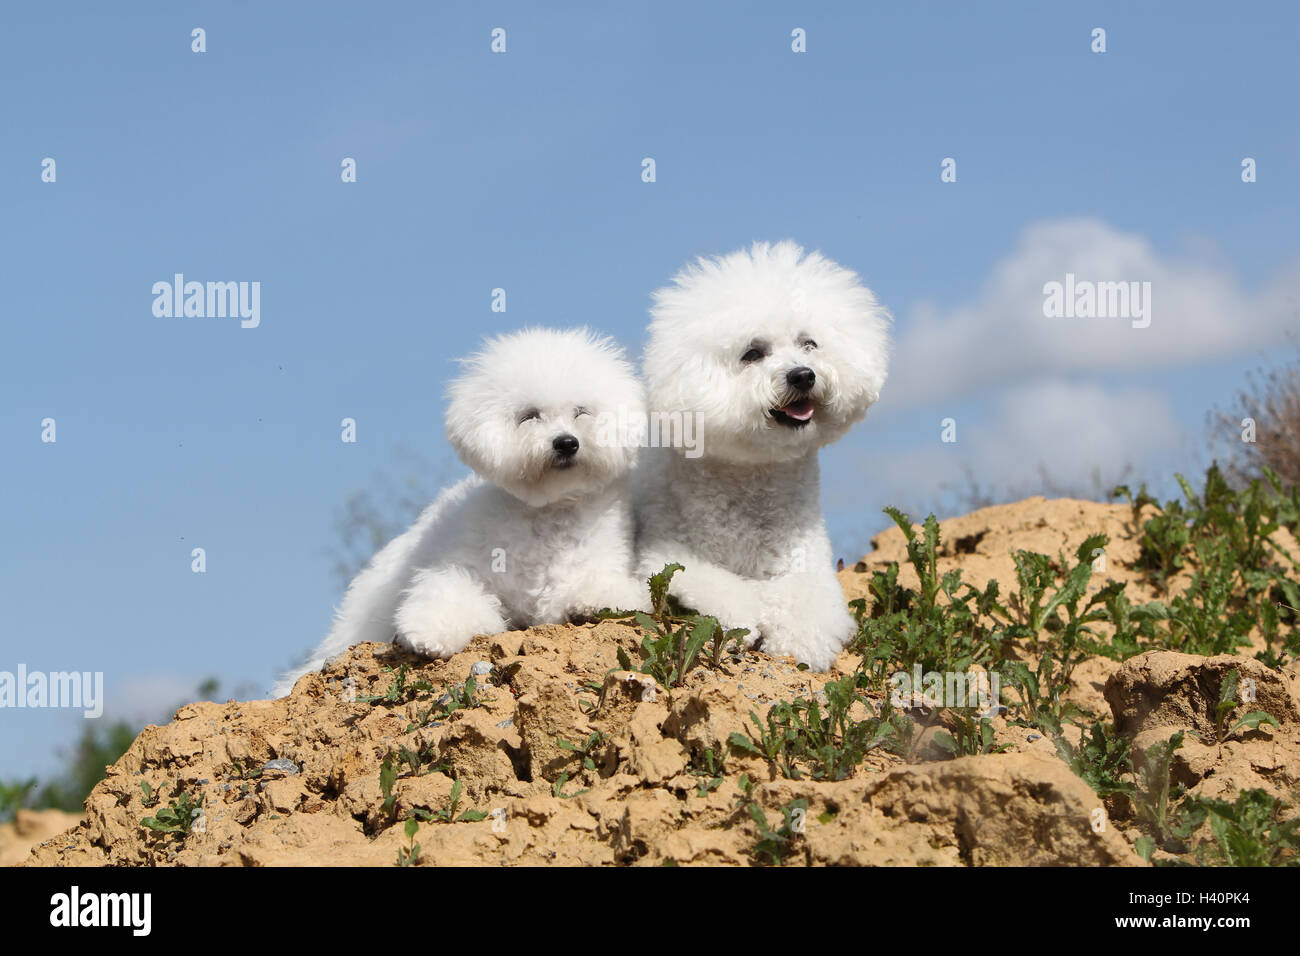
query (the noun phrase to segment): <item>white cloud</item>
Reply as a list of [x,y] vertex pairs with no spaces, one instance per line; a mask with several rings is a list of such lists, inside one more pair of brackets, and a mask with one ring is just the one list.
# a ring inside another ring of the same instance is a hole
[[1147,464],[1175,450],[1181,443],[1183,428],[1177,423],[1173,408],[1164,394],[1139,388],[1107,389],[1098,385],[1051,381],[1009,388],[1000,396],[998,412],[991,424],[979,428],[972,451],[972,464],[991,481],[1011,485],[1037,477],[1040,465],[1055,481],[1074,486],[1085,485],[1095,468],[1104,476],[1116,476],[1129,464],[1140,475]]
[[[891,376],[882,396],[881,409],[890,411],[961,396],[988,386],[1070,374],[1138,370],[1242,354],[1280,341],[1287,330],[1297,327],[1300,262],[1294,262],[1256,295],[1243,290],[1232,273],[1203,249],[1195,258],[1181,259],[1159,255],[1147,240],[1095,220],[1061,220],[1027,226],[1016,248],[997,265],[976,302],[945,310],[921,303],[900,320]],[[1152,305],[1150,327],[1136,328],[1125,318],[1046,318],[1043,313],[1045,283],[1064,281],[1067,273],[1092,282],[1150,282]]]

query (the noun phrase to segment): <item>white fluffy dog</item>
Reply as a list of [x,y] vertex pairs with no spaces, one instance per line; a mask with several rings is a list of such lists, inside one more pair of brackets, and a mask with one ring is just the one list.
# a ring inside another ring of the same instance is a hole
[[328,636],[304,665],[281,678],[273,693],[286,695],[297,679],[358,642],[391,640],[429,657],[446,657],[464,648],[473,636],[587,615],[604,608],[633,608],[645,605],[644,587],[633,575],[633,521],[626,480],[636,457],[645,410],[642,386],[617,346],[582,329],[566,331],[532,329],[491,339],[450,386],[445,432],[460,458],[476,473],[442,493],[407,531],[383,548],[351,583]]
[[820,671],[827,670],[856,628],[834,573],[830,545],[819,505],[818,449],[844,435],[877,399],[887,374],[889,316],[855,274],[788,241],[695,262],[655,295],[644,366],[652,419],[675,422],[677,413],[694,419],[699,452],[664,447],[648,450],[637,480],[638,566],[646,575],[675,560],[686,567],[673,581],[672,592],[686,605],[717,617],[727,627],[749,627],[748,641],[775,655],[790,655]]

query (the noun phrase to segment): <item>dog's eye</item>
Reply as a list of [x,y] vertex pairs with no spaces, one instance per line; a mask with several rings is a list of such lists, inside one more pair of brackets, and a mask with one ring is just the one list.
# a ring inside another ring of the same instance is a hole
[[757,348],[751,348],[741,356],[742,363],[753,363],[763,358],[764,354],[762,350]]
[[574,413],[575,419],[584,415],[591,415],[590,411],[586,407],[580,406],[575,408]]
[[802,342],[802,347],[806,350],[810,351],[815,349],[818,347],[817,342],[811,339],[807,339]]
[[520,413],[517,422],[518,424],[522,424],[526,422],[540,419],[540,411],[535,408],[530,408]]

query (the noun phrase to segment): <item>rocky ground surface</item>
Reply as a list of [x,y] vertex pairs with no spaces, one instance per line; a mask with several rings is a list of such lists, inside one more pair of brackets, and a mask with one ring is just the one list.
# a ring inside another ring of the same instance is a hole
[[[787,863],[874,865],[1144,865],[1133,849],[1138,831],[1122,819],[1097,828],[1098,795],[1061,760],[1052,741],[1029,728],[993,721],[1000,753],[943,760],[922,734],[909,754],[873,750],[847,780],[787,779],[763,758],[728,748],[730,734],[753,732],[752,717],[779,700],[817,698],[827,682],[854,671],[859,659],[846,651],[830,675],[799,671],[791,661],[752,651],[724,655],[718,668],[696,667],[671,694],[645,675],[619,668],[619,647],[635,662],[642,632],[626,623],[606,621],[481,637],[448,661],[424,662],[388,645],[360,645],[319,673],[303,677],[287,699],[190,704],[165,726],[148,726],[87,799],[85,820],[55,836],[19,822],[38,843],[27,865],[393,865],[419,843],[419,865],[578,864],[753,864],[762,835],[753,815],[754,804],[775,830],[794,801],[806,801]],[[1186,730],[1173,773],[1193,794],[1228,797],[1245,788],[1262,788],[1295,804],[1300,775],[1300,703],[1295,666],[1278,672],[1242,655],[1207,658],[1155,650],[1121,663],[1098,656],[1079,665],[1071,694],[1081,707],[1108,718],[1139,746]],[[946,521],[940,571],[960,566],[967,581],[1014,583],[1013,549],[1069,553],[1094,531],[1111,535],[1105,575],[1143,590],[1128,507],[1036,498]],[[1254,680],[1260,703],[1279,723],[1209,745],[1221,680],[1233,669]],[[873,541],[874,552],[839,574],[847,598],[863,597],[871,570],[906,559],[902,534],[893,528]],[[142,825],[171,806],[185,810],[202,802],[188,834]],[[410,817],[420,824],[412,838],[403,823]],[[474,700],[460,697],[472,676]],[[405,686],[394,689],[403,664]]]

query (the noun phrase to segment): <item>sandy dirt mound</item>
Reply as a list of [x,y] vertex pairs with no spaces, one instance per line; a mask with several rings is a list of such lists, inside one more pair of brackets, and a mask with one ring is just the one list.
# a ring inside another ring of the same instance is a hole
[[54,809],[39,810],[19,809],[11,823],[0,824],[0,866],[13,866],[19,864],[29,856],[33,848],[49,840],[78,823],[81,818],[77,815]]
[[[738,781],[743,772],[758,782],[750,795],[777,825],[782,807],[802,797],[807,803],[799,858],[815,863],[904,864],[1138,862],[1121,838],[1088,827],[1097,799],[1058,759],[1030,752],[907,767],[884,753],[861,776],[833,783],[775,779],[762,759],[728,757],[726,775],[715,783],[700,761],[707,750],[720,754],[730,733],[745,731],[749,711],[781,697],[815,694],[827,677],[800,673],[791,662],[752,653],[728,661],[721,672],[697,671],[670,698],[647,676],[614,669],[616,645],[631,651],[639,637],[632,628],[609,622],[583,627],[546,627],[484,640],[446,662],[425,663],[385,645],[361,645],[320,675],[308,675],[286,700],[187,706],[169,726],[148,728],[88,800],[88,822],[37,851],[37,864],[334,865],[392,864],[407,840],[398,821],[417,809],[435,812],[448,806],[455,778],[462,785],[457,817],[466,809],[489,814],[484,820],[423,824],[416,836],[423,862],[445,864],[750,863],[757,835]],[[454,688],[480,669],[480,705],[412,730],[430,700],[391,704],[346,700],[385,692],[399,663],[412,664],[408,679]],[[203,794],[202,822],[184,837],[151,832],[139,823],[180,793]],[[386,810],[380,777],[382,758],[399,746],[431,755],[423,774],[398,776]],[[585,760],[556,740],[582,744],[597,732],[601,736]],[[147,781],[160,801],[148,807],[141,781]]]
[[[1141,553],[1133,532],[1131,511],[1127,506],[1101,504],[1081,500],[1034,497],[1016,503],[989,507],[941,523],[942,539],[939,570],[962,569],[964,579],[979,585],[992,578],[1009,587],[1015,580],[1015,566],[1011,555],[1018,548],[1054,556],[1062,552],[1068,557],[1090,535],[1103,532],[1111,538],[1106,550],[1106,574],[1135,588],[1134,600],[1151,598],[1152,593],[1142,585],[1141,576],[1131,569]],[[848,598],[868,596],[867,585],[871,572],[885,568],[891,561],[900,563],[900,582],[915,588],[918,583],[915,572],[908,564],[905,539],[900,529],[892,527],[871,539],[872,551],[853,567],[840,571],[840,581]]]
[[[1183,743],[1176,755],[1174,777],[1197,796],[1231,800],[1241,789],[1260,789],[1293,802],[1300,783],[1300,682],[1294,668],[1279,673],[1254,660],[1231,655],[1203,657],[1166,651],[1151,651],[1129,660],[1108,680],[1105,691],[1120,732],[1133,739],[1136,748],[1143,750],[1183,730]],[[1279,726],[1266,724],[1227,735],[1235,722],[1231,717],[1218,724],[1215,713],[1223,682],[1232,671],[1251,684],[1248,696],[1251,702],[1235,712],[1256,711],[1269,714]]]
[[[36,849],[29,865],[392,865],[419,844],[418,864],[751,864],[758,862],[873,865],[1143,865],[1124,826],[1097,825],[1102,799],[1060,759],[1052,740],[998,716],[993,722],[1002,753],[937,761],[923,734],[906,755],[873,749],[846,780],[787,779],[763,757],[727,748],[731,734],[754,734],[753,718],[778,700],[825,699],[826,683],[856,669],[858,658],[845,652],[830,675],[803,673],[789,660],[752,652],[724,654],[718,669],[696,668],[671,694],[646,675],[620,669],[618,650],[637,662],[641,632],[620,622],[606,621],[481,637],[449,661],[422,661],[390,645],[362,644],[318,673],[303,677],[285,700],[189,704],[168,725],[148,727],[88,798],[85,822]],[[1217,794],[1259,785],[1291,799],[1300,765],[1300,712],[1293,670],[1281,675],[1250,660],[1150,653],[1124,663],[1098,658],[1079,665],[1072,694],[1138,742],[1183,726],[1201,733],[1226,667],[1238,664],[1279,721],[1216,746],[1190,740],[1178,759],[1189,784]],[[1129,508],[1036,498],[945,522],[941,571],[961,566],[968,581],[1015,583],[1010,551],[1019,548],[1066,554],[1097,530],[1110,534],[1107,575],[1141,588]],[[875,552],[839,575],[848,599],[864,595],[870,571],[897,559],[909,576],[901,533],[893,529],[874,540]],[[166,832],[157,828],[169,808],[190,820],[189,832]],[[408,817],[420,824],[412,840],[404,830]]]

